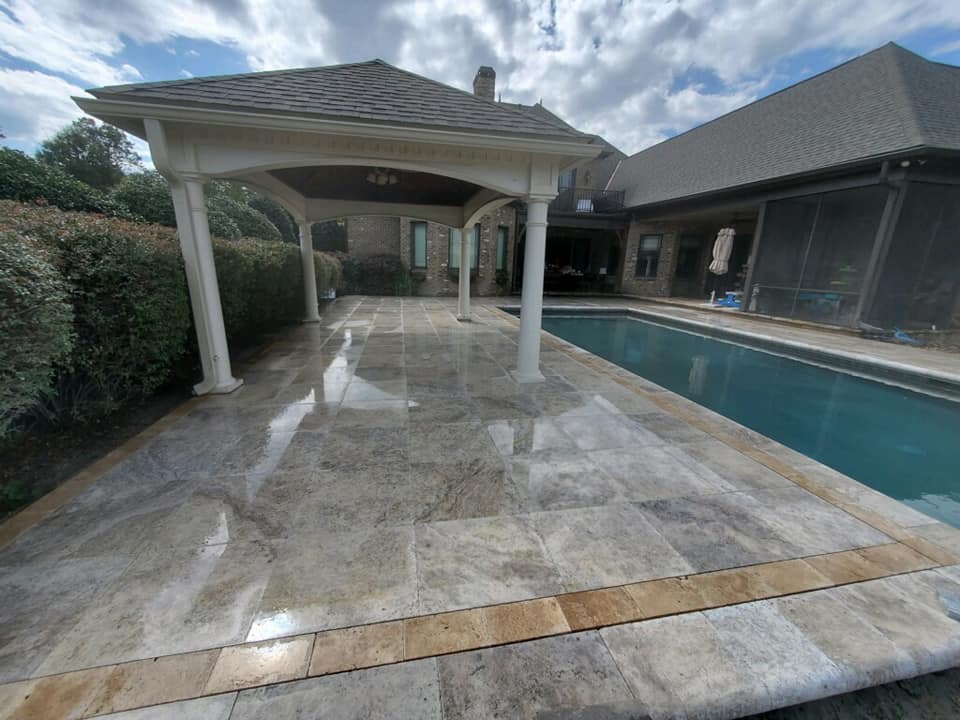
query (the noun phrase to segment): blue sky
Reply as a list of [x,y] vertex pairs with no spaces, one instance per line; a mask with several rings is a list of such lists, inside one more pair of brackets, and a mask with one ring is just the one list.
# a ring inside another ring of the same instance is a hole
[[960,65],[960,3],[949,0],[837,0],[827,3],[816,0],[527,0],[414,0],[337,2],[318,0],[172,0],[0,0],[0,76],[7,100],[0,108],[0,124],[8,145],[31,151],[41,139],[81,114],[69,97],[100,85],[354,61],[376,57],[467,89],[479,64],[497,69],[497,88],[504,100],[531,103],[539,100],[582,130],[598,133],[631,153],[892,40],[936,61]]

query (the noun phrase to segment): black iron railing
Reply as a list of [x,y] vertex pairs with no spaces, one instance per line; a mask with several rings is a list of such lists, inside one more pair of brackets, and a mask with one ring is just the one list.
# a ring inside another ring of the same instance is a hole
[[583,214],[617,212],[623,210],[624,204],[624,192],[573,187],[562,189],[550,205],[550,210],[562,212],[585,213]]

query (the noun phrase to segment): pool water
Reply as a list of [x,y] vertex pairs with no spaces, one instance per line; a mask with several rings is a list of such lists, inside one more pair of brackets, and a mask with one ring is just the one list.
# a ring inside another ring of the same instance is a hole
[[761,351],[627,317],[578,317],[544,316],[543,329],[765,435],[940,520],[960,528],[960,403],[865,379]]

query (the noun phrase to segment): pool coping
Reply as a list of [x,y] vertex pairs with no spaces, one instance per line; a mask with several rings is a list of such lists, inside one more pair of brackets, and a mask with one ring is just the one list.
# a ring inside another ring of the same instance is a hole
[[[826,367],[835,371],[960,401],[960,373],[952,373],[816,345],[809,343],[746,330],[718,326],[706,322],[684,318],[645,309],[617,306],[544,305],[543,315],[627,316],[725,341],[737,342],[751,348]],[[511,315],[521,310],[520,305],[498,305],[497,308]]]

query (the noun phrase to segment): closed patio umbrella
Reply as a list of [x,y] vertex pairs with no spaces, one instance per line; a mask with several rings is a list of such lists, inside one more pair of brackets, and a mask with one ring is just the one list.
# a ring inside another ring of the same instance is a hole
[[728,265],[732,250],[735,234],[735,229],[728,227],[720,229],[717,235],[713,250],[713,260],[708,269],[713,273],[719,275],[725,274],[728,270]]

